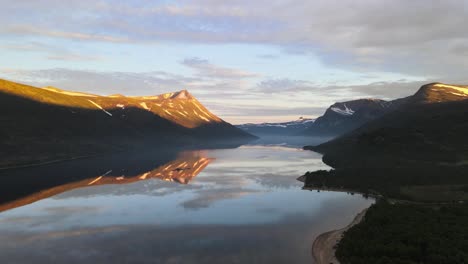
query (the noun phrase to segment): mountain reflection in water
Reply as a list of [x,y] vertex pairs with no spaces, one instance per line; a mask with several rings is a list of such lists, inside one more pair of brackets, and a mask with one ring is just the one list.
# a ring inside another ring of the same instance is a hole
[[[206,157],[206,151],[184,151],[179,153],[176,159],[166,163],[152,170],[135,175],[124,175],[121,170],[114,172],[112,169],[101,175],[55,186],[43,189],[29,195],[10,201],[0,204],[0,212],[28,204],[62,193],[75,189],[99,185],[116,184],[128,184],[143,180],[154,179],[158,179],[166,181],[176,182],[182,184],[187,184],[193,179],[215,159]],[[42,181],[48,181],[47,175],[44,175]],[[62,173],[68,173],[66,171]]]
[[[373,202],[360,196],[334,192],[315,192],[302,190],[303,184],[295,179],[309,170],[326,169],[319,154],[295,148],[250,146],[233,149],[221,149],[180,153],[151,153],[147,155],[128,155],[62,164],[41,168],[4,172],[1,179],[8,180],[9,188],[0,187],[8,193],[11,201],[16,201],[20,190],[29,195],[56,187],[82,182],[80,187],[19,207],[0,213],[0,263],[38,264],[59,263],[75,264],[88,263],[186,263],[209,264],[214,263],[312,263],[311,247],[316,235],[345,226],[361,211]],[[16,182],[15,172],[42,186],[38,191],[36,185],[25,187],[25,180]],[[54,180],[45,182],[45,177]]]

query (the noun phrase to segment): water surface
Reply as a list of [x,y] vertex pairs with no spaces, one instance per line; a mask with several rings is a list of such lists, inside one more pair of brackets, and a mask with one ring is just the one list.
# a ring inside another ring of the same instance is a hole
[[[7,263],[312,263],[311,246],[315,237],[321,233],[344,226],[358,213],[373,202],[357,195],[334,192],[320,192],[301,190],[302,184],[295,179],[307,171],[326,168],[318,154],[293,148],[269,146],[248,146],[235,149],[187,151],[171,155],[142,169],[115,169],[115,163],[95,162],[90,168],[102,163],[102,168],[80,172],[84,177],[72,177],[69,181],[46,186],[39,190],[33,190],[5,203],[9,205],[0,215],[0,263]],[[72,163],[68,165],[57,165],[42,169],[34,176],[45,178],[49,175],[74,175]],[[20,173],[34,174],[39,169],[29,169]],[[120,165],[124,164],[123,160],[136,160],[135,156],[121,159]],[[146,156],[141,159],[150,161],[151,157]]]

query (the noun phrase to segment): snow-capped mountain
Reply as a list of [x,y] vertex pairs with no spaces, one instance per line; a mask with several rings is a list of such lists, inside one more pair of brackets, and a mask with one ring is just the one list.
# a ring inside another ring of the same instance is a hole
[[336,103],[330,106],[321,117],[317,118],[313,125],[302,132],[302,134],[306,135],[321,136],[326,135],[335,136],[343,134],[354,129],[371,120],[375,119],[392,110],[401,103],[398,101],[388,101],[376,99],[360,99],[344,102]]
[[[154,96],[131,97],[120,95],[105,96],[58,89],[53,87],[39,88],[0,79],[0,111],[2,115],[2,128],[0,132],[0,147],[4,155],[0,155],[0,166],[27,164],[87,155],[118,149],[125,149],[138,147],[167,147],[210,144],[214,142],[223,143],[234,139],[244,141],[255,137],[235,127],[213,114],[186,90]],[[10,157],[17,157],[13,161]]]
[[389,102],[393,110],[362,125],[350,132],[324,144],[306,147],[325,154],[323,159],[330,165],[334,167],[380,167],[387,166],[391,167],[416,166],[432,166],[437,163],[442,164],[452,164],[455,168],[465,163],[468,152],[468,141],[466,137],[468,130],[468,86],[437,83],[430,83],[422,86],[414,95]]
[[310,127],[314,123],[315,119],[305,118],[300,117],[298,120],[286,122],[272,123],[263,123],[257,124],[249,123],[245,124],[237,125],[237,127],[242,129],[247,132],[257,136],[262,136],[269,135],[267,136],[276,135],[280,135],[284,136],[289,135],[296,135],[300,132]]
[[403,106],[432,103],[459,101],[468,99],[468,86],[458,85],[454,85],[439,83],[431,83],[422,86],[414,95],[407,97],[390,101],[375,99],[362,99],[344,102],[336,103],[329,107],[326,111],[323,116],[319,117],[314,124],[303,132],[304,135],[332,135],[337,136],[342,135],[361,126],[370,121],[378,118],[385,114],[393,111]]

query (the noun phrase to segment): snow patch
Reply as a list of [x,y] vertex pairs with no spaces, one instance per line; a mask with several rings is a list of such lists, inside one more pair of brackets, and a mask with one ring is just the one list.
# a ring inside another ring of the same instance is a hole
[[146,110],[150,110],[151,109],[147,106],[146,102],[143,102],[139,104]]
[[169,115],[173,116],[173,114],[167,110],[165,109],[163,110]]
[[182,112],[178,111],[177,112],[177,113],[185,117],[187,117],[187,115]]
[[345,109],[344,110],[337,107],[331,107],[331,110],[337,113],[342,115],[349,116],[353,115],[355,111],[347,107],[345,103],[344,105]]
[[148,172],[146,173],[145,173],[138,178],[142,180],[146,179],[146,177],[151,173]]
[[102,176],[97,177],[95,180],[94,180],[88,183],[88,185],[91,185],[97,182],[104,177]]
[[112,114],[104,109],[99,105],[93,101],[91,100],[87,100],[90,102],[98,108],[107,114],[107,115],[112,116]]
[[201,115],[198,115],[198,117],[199,117],[203,120],[208,121],[206,122],[210,122],[210,120],[205,117]]
[[[194,104],[199,111],[202,112],[205,116],[209,118],[212,117],[209,113],[205,112],[198,104]],[[206,118],[201,118],[203,119],[209,122],[210,121]],[[198,115],[197,112],[196,114]],[[200,114],[199,116],[201,117]]]

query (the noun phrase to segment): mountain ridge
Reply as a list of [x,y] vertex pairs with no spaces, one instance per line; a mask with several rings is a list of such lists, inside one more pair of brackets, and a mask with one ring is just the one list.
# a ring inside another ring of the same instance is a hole
[[147,97],[102,96],[58,89],[50,87],[46,89],[25,85],[0,79],[0,118],[3,124],[0,133],[0,147],[4,150],[0,156],[0,167],[20,166],[30,164],[90,155],[111,151],[120,151],[137,147],[179,147],[195,145],[222,144],[237,140],[242,141],[251,140],[255,137],[235,127],[213,114],[194,97],[185,91]]
[[237,125],[235,126],[247,132],[258,136],[267,135],[298,135],[302,131],[314,123],[316,119],[308,118],[302,118],[302,117],[296,120],[285,122],[275,122],[253,123],[249,123]]
[[192,128],[212,122],[225,122],[212,113],[205,107],[192,95],[186,90],[151,96],[127,96],[121,95],[115,96],[105,96],[88,93],[69,91],[50,86],[41,88],[16,83],[0,79],[0,90],[9,93],[45,103],[88,109],[99,109],[111,117],[113,111],[127,107],[133,107],[147,110],[185,127]]
[[460,93],[452,96],[453,90],[457,88],[468,90],[468,86],[457,86],[438,83],[424,84],[414,95],[399,100],[404,100],[400,107],[374,120],[369,121],[358,128],[328,142],[315,146],[307,146],[303,148],[324,153],[323,161],[334,167],[365,167],[406,166],[432,166],[438,162],[442,164],[463,164],[468,158],[468,142],[464,136],[468,131],[468,97]]
[[377,118],[388,112],[392,111],[399,105],[399,101],[388,101],[372,98],[365,98],[348,101],[337,102],[328,107],[323,115],[317,118],[313,125],[312,125],[300,133],[301,135],[316,136],[339,136],[360,126],[369,121]]

